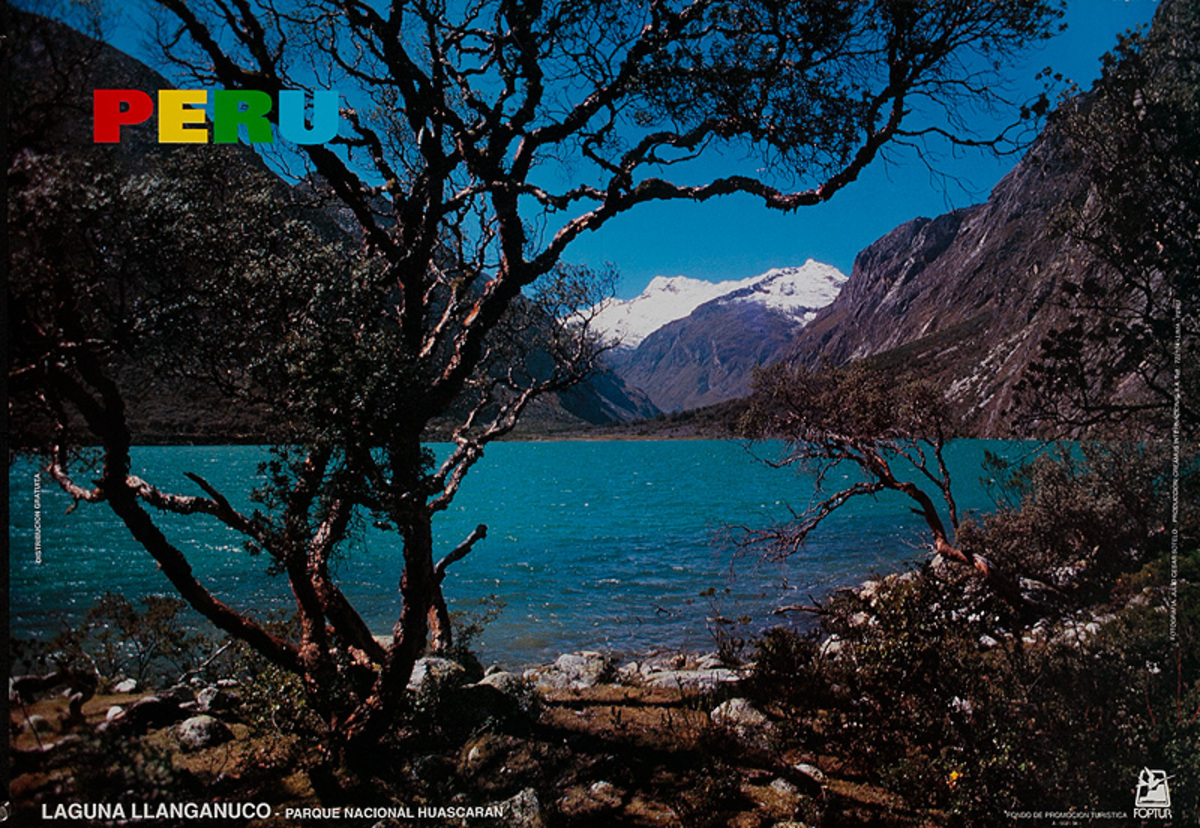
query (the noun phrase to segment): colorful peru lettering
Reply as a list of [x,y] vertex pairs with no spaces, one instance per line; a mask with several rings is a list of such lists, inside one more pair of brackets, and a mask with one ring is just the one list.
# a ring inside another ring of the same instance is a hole
[[[212,138],[213,143],[238,143],[240,127],[244,126],[249,143],[272,143],[274,139],[268,116],[274,103],[270,95],[262,90],[216,90],[213,95]],[[284,90],[279,93],[278,128],[282,138],[293,143],[305,145],[325,143],[337,136],[339,122],[339,92],[330,90],[314,91],[311,127],[305,123],[306,92],[299,90]],[[204,107],[208,102],[207,90],[171,89],[158,91],[158,143],[209,143],[209,136]],[[94,143],[119,143],[121,126],[144,123],[154,114],[155,105],[150,95],[137,89],[95,89],[93,100]]]

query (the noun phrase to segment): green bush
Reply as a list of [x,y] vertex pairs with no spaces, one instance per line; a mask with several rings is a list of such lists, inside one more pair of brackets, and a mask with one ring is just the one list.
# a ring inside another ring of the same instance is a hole
[[[905,797],[913,807],[949,812],[970,825],[1008,825],[1006,810],[1098,810],[1132,812],[1134,786],[1141,767],[1162,768],[1182,781],[1200,779],[1200,641],[1200,552],[1192,550],[1180,557],[1178,638],[1171,640],[1163,577],[1168,562],[1157,558],[1127,581],[1151,589],[1146,598],[1101,615],[1099,610],[1024,631],[1012,626],[1000,606],[981,602],[966,579],[945,579],[934,569],[881,581],[870,597],[844,593],[827,604],[821,628],[838,646],[834,647],[782,630],[768,632],[759,642],[754,687],[809,722],[803,747],[843,755],[852,770]],[[1195,824],[1200,817],[1196,786],[1189,783],[1172,787],[1176,824]],[[1070,622],[1080,626],[1078,635],[1067,634]]]
[[213,638],[197,629],[198,624],[208,625],[196,616],[188,617],[187,605],[177,598],[153,595],[142,598],[140,609],[121,594],[106,591],[87,612],[80,623],[65,627],[50,641],[30,640],[13,642],[13,672],[45,673],[62,668],[93,673],[104,683],[111,684],[123,678],[135,678],[141,686],[168,686],[199,666],[215,648]]
[[986,555],[1007,571],[1050,584],[1068,594],[1076,606],[1104,599],[1114,577],[1137,566],[1165,548],[1170,505],[1169,484],[1170,459],[1166,445],[1119,442],[1091,442],[1059,446],[1029,463],[1013,465],[991,454],[987,463],[1000,507],[979,522],[965,522],[957,534],[962,547]]

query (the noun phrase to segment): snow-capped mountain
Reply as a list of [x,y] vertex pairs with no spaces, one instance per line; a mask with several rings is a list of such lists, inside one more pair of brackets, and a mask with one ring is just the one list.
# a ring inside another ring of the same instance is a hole
[[777,268],[747,279],[710,282],[683,276],[655,277],[638,297],[627,300],[610,300],[603,305],[593,324],[624,348],[636,348],[648,336],[669,323],[685,318],[702,305],[720,299],[758,304],[783,314],[806,319],[834,299],[847,277],[836,268],[810,259],[803,266]]
[[752,278],[714,283],[681,277],[654,279],[641,295],[631,300],[610,302],[598,313],[597,328],[621,344],[609,354],[609,363],[626,383],[643,391],[661,410],[674,411],[704,406],[747,394],[753,368],[782,359],[799,330],[836,296],[847,278],[833,267],[810,260],[800,267],[777,268]]

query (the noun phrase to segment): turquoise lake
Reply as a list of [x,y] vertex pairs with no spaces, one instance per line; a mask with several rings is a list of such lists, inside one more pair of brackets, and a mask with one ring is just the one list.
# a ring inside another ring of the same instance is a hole
[[[664,647],[714,650],[714,617],[750,620],[733,628],[739,634],[773,623],[803,623],[805,618],[772,616],[771,610],[910,565],[926,555],[927,532],[900,495],[857,500],[825,522],[800,553],[780,563],[736,552],[742,527],[762,527],[789,517],[788,505],[802,510],[812,499],[812,481],[787,470],[768,469],[736,441],[571,441],[494,443],[467,479],[452,506],[434,520],[440,547],[447,552],[481,522],[489,527],[489,536],[449,570],[444,589],[452,609],[478,610],[480,600],[493,595],[506,603],[501,615],[489,625],[478,646],[483,661],[519,666],[583,647],[632,654]],[[79,618],[105,589],[131,597],[172,592],[169,583],[103,504],[83,504],[68,513],[71,500],[27,460],[10,466],[10,631],[15,636],[50,636]],[[162,520],[169,537],[189,555],[197,575],[222,601],[260,614],[292,607],[286,579],[266,574],[267,559],[247,555],[236,537],[209,518],[195,516]],[[165,490],[200,494],[183,473],[199,473],[242,506],[267,450],[258,446],[142,447],[134,453],[136,472]],[[376,633],[387,633],[398,616],[399,542],[395,537],[364,527],[338,562],[335,575]],[[962,440],[948,448],[960,510],[990,511],[995,508],[981,477],[985,448],[1016,459],[1035,451],[1034,443]],[[35,550],[35,515],[41,518],[41,563]]]

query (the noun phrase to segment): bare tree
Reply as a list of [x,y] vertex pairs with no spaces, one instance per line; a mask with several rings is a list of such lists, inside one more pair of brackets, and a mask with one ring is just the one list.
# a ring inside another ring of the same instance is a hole
[[[960,522],[945,452],[953,421],[943,394],[932,384],[919,380],[899,382],[861,365],[817,371],[779,364],[757,374],[751,404],[740,425],[746,437],[783,439],[785,445],[779,456],[764,458],[774,467],[796,467],[814,474],[817,497],[807,509],[793,512],[793,522],[751,531],[747,539],[751,545],[764,545],[780,558],[795,553],[826,518],[855,498],[893,492],[908,498],[912,511],[924,521],[932,539],[931,550],[946,559],[972,567],[998,595],[1016,609],[1028,608],[1016,581],[980,552],[956,544],[954,534]],[[848,467],[862,477],[828,492],[826,486],[836,470],[841,480]]]
[[[787,3],[776,0],[600,0],[365,3],[358,0],[314,0],[289,6],[247,0],[160,0],[159,33],[166,57],[186,78],[203,84],[268,91],[320,87],[343,92],[342,135],[330,145],[306,145],[278,161],[303,164],[310,189],[338,211],[358,245],[339,247],[311,237],[290,258],[271,233],[236,234],[245,252],[220,247],[196,273],[198,307],[172,316],[198,345],[213,345],[226,322],[253,330],[224,354],[230,385],[273,389],[294,430],[254,514],[243,513],[202,477],[190,475],[200,494],[170,494],[131,474],[124,395],[75,301],[80,282],[62,286],[53,323],[23,328],[38,345],[24,369],[67,438],[73,411],[102,444],[103,468],[94,486],[73,481],[60,445],[50,467],[65,489],[81,500],[108,503],[193,607],[282,667],[300,674],[341,745],[378,738],[403,706],[406,683],[442,605],[443,566],[434,564],[433,515],[446,508],[487,443],[509,431],[533,395],[572,380],[596,353],[584,323],[578,272],[559,264],[574,239],[647,202],[750,194],[772,209],[791,210],[828,200],[892,144],[937,140],[996,147],[1004,139],[966,131],[958,107],[1005,105],[996,92],[997,69],[1016,48],[1050,33],[1059,5],[1048,0]],[[154,510],[204,514],[223,522],[287,573],[301,621],[299,641],[285,641],[214,597],[155,523]],[[328,563],[359,514],[397,533],[403,542],[398,616],[391,645],[378,644],[331,577]],[[523,293],[542,283],[551,312],[541,314],[554,360],[499,358],[505,321],[523,306]],[[246,313],[215,275],[236,274],[247,263],[270,299],[262,312]],[[421,442],[431,422],[455,417],[450,454],[437,463]],[[458,548],[464,554],[483,533],[477,531]],[[713,177],[711,164],[733,169]]]

